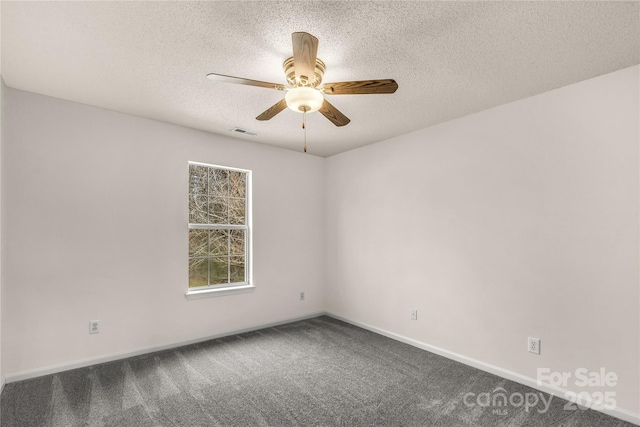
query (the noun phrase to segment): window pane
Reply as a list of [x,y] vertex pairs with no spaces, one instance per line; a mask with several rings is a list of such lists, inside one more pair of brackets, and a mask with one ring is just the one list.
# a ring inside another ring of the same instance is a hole
[[203,166],[189,165],[189,193],[196,195],[207,195],[208,168]]
[[210,168],[209,171],[209,195],[213,197],[228,197],[228,177],[229,171],[226,170]]
[[[248,255],[247,241],[249,237],[247,225],[249,218],[247,210],[249,203],[247,199],[250,172],[240,172],[210,165],[189,164],[189,225],[198,224],[203,228],[189,228],[189,288],[236,283],[246,283]],[[229,229],[229,226],[242,226],[237,229]]]
[[215,257],[209,259],[210,285],[228,283],[228,257]]
[[245,230],[230,230],[230,255],[245,255]]
[[230,171],[229,172],[230,197],[245,198],[246,192],[246,174],[242,172]]
[[189,257],[208,257],[208,230],[204,230],[191,229],[189,232]]
[[208,200],[206,195],[199,195],[189,194],[189,223],[205,224],[208,223]]
[[208,261],[205,257],[204,259],[189,259],[189,287],[208,286]]
[[236,224],[245,225],[245,200],[241,199],[229,199],[229,224]]
[[210,233],[210,255],[228,255],[228,230],[211,230]]
[[230,262],[231,283],[245,282],[245,264],[244,257],[231,257]]
[[209,223],[214,224],[228,224],[229,219],[228,214],[228,199],[224,198],[210,198],[209,203]]

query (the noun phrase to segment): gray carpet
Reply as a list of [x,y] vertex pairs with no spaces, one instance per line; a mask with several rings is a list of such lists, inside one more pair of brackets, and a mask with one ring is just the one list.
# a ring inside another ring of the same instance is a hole
[[528,410],[516,400],[510,406],[479,406],[476,398],[464,398],[466,393],[499,393],[502,386],[507,396],[541,394],[535,390],[410,346],[327,317],[313,319],[209,341],[165,351],[14,383],[7,384],[0,398],[1,427],[55,426],[367,426],[633,426],[591,410],[564,411],[565,401],[553,397],[546,413],[542,403]]

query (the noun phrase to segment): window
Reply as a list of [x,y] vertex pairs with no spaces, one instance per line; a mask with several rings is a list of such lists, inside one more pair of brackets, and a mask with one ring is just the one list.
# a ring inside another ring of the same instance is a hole
[[192,162],[189,163],[189,292],[196,291],[227,289],[238,287],[252,287],[250,281],[250,214],[250,171]]

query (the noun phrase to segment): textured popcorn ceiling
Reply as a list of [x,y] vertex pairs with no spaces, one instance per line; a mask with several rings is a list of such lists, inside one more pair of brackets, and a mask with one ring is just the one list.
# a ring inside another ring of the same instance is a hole
[[[394,77],[400,87],[393,95],[334,95],[328,100],[352,120],[350,124],[339,129],[318,113],[308,115],[309,153],[328,156],[640,63],[640,2],[418,2],[318,1],[260,2],[2,2],[2,76],[9,87],[24,90],[248,140],[302,151],[301,115],[287,109],[268,122],[255,121],[255,117],[284,96],[280,91],[208,81],[204,75],[213,72],[285,84],[282,62],[291,55],[291,32],[306,31],[320,38],[318,55],[327,65],[324,82]],[[236,126],[256,132],[256,137],[229,132]]]

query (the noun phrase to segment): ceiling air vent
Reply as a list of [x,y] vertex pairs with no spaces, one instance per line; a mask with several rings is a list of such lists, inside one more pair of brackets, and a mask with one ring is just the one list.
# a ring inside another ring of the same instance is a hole
[[257,133],[244,129],[235,127],[230,131],[235,132],[246,135],[255,136],[257,135]]

